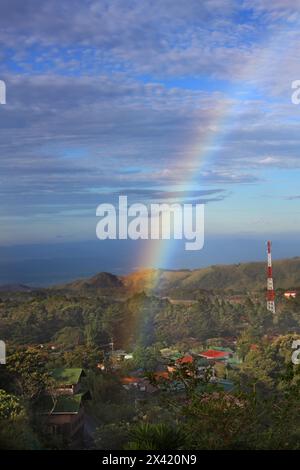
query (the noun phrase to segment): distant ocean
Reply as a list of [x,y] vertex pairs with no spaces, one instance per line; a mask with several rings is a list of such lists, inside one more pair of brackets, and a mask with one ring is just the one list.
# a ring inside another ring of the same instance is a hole
[[[139,269],[150,267],[169,269],[193,269],[215,264],[227,264],[252,261],[260,261],[265,260],[266,256],[265,240],[270,237],[273,241],[273,258],[276,259],[300,256],[300,239],[298,235],[277,235],[273,237],[269,234],[261,237],[241,236],[206,236],[204,248],[200,251],[188,252],[184,250],[184,242],[180,240],[170,254],[167,265],[141,266],[138,261],[142,259],[143,250],[149,249],[148,243],[158,243],[153,241],[141,240],[137,241],[125,240],[119,241],[115,240],[103,241],[96,240],[65,243],[6,246],[0,247],[0,284],[20,283],[35,286],[45,286],[90,276],[102,271],[110,272],[116,274],[124,274]],[[170,243],[167,241],[159,243]]]

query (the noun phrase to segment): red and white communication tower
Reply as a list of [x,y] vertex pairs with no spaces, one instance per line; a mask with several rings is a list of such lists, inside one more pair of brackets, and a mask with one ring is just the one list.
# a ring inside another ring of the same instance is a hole
[[267,244],[268,263],[267,272],[267,309],[274,314],[276,313],[275,306],[275,295],[273,279],[272,261],[271,248],[271,241],[268,241]]

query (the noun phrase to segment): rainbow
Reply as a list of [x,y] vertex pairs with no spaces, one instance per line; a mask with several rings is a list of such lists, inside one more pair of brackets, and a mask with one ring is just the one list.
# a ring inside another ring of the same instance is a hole
[[[259,54],[252,55],[246,63],[240,68],[238,80],[235,87],[227,90],[227,96],[216,96],[213,105],[208,109],[199,110],[200,116],[202,111],[209,112],[209,122],[205,129],[200,127],[196,130],[193,142],[185,148],[184,159],[184,165],[181,178],[171,190],[181,190],[187,192],[199,189],[199,180],[201,180],[201,172],[205,172],[205,165],[214,162],[222,150],[222,144],[230,132],[239,128],[240,124],[240,116],[244,113],[245,102],[253,100],[253,92],[258,85],[264,84],[266,75],[270,75],[270,71],[281,69],[286,57],[286,50],[293,50],[293,43],[294,39],[287,28],[282,27],[274,30],[265,39],[264,44],[261,48]],[[144,268],[154,268],[167,266],[170,258],[174,253],[174,240],[147,241],[148,248],[141,253],[138,265]],[[241,95],[244,101],[240,100]]]
[[[199,182],[203,173],[208,165],[215,161],[222,150],[222,144],[230,132],[239,128],[241,115],[245,112],[245,102],[253,100],[253,92],[259,86],[264,85],[266,76],[270,74],[270,70],[280,69],[284,63],[286,51],[293,48],[293,35],[289,36],[287,29],[275,30],[266,39],[258,54],[252,55],[239,71],[239,77],[235,87],[227,91],[227,98],[220,95],[215,97],[215,101],[213,107],[209,109],[209,121],[204,130],[200,125],[191,144],[187,146],[184,155],[184,167],[181,177],[173,188],[169,190],[189,192],[199,189]],[[162,268],[168,265],[168,261],[174,253],[175,244],[173,240],[148,240],[147,249],[142,252],[137,264],[144,270],[151,269],[151,287],[150,292],[154,292],[160,280],[160,273],[158,267]],[[241,95],[244,101],[240,100]]]

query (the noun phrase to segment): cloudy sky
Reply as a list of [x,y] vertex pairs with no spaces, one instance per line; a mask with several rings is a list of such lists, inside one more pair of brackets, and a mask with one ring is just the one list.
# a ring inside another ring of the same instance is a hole
[[[2,271],[1,281],[5,281],[5,271],[12,260],[31,258],[34,246],[41,246],[53,259],[52,244],[75,258],[83,242],[95,242],[97,253],[110,252],[104,268],[124,272],[139,265],[136,247],[132,249],[131,263],[120,255],[123,249],[96,241],[96,206],[102,202],[114,202],[119,194],[127,194],[131,202],[184,201],[205,202],[205,224],[207,252],[199,253],[198,265],[219,261],[207,255],[215,251],[209,243],[217,237],[227,243],[228,257],[220,256],[221,263],[247,258],[235,241],[271,238],[280,241],[280,256],[298,255],[300,224],[300,158],[299,105],[291,104],[292,82],[300,78],[299,42],[300,36],[300,3],[290,0],[75,0],[71,1],[51,0],[0,0],[0,77],[7,85],[7,104],[0,106],[0,240]],[[10,265],[11,279],[22,281],[19,264]],[[191,259],[178,256],[182,267],[195,267]],[[73,277],[80,273],[74,267]],[[259,258],[259,251],[250,252]]]

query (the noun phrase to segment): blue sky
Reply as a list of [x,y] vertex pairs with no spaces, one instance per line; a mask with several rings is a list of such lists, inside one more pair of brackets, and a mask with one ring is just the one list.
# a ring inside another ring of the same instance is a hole
[[[78,243],[95,241],[96,208],[99,203],[115,201],[118,194],[128,194],[132,202],[170,201],[170,190],[173,198],[184,201],[188,189],[190,197],[206,203],[206,242],[221,237],[232,242],[225,262],[237,261],[232,248],[236,239],[261,240],[271,238],[280,240],[280,256],[299,255],[297,243],[288,248],[290,239],[297,240],[300,230],[300,158],[299,107],[291,103],[291,82],[300,78],[299,46],[300,32],[300,7],[292,0],[159,0],[100,0],[49,1],[43,0],[2,0],[0,6],[0,78],[7,84],[7,104],[0,107],[0,224],[0,248],[12,256],[13,247],[26,246],[23,257],[29,260],[35,245],[69,244],[70,249]],[[133,268],[127,260],[119,267],[120,253],[116,247],[109,250],[112,270]],[[218,261],[203,249],[198,265]],[[192,266],[191,258],[178,255],[183,268]],[[99,241],[99,251],[107,251],[108,245]],[[15,280],[23,280],[16,267]],[[256,251],[256,259],[264,255],[264,247],[261,252]]]

